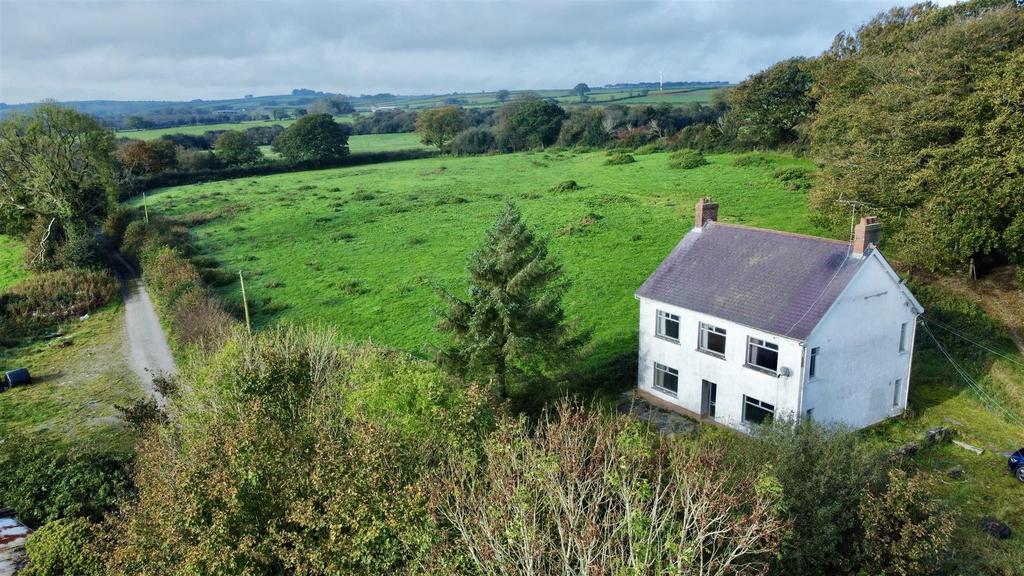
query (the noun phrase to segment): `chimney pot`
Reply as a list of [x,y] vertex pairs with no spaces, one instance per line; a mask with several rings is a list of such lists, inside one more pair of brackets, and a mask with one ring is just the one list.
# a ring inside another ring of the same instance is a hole
[[880,241],[882,226],[877,217],[873,216],[866,216],[861,219],[859,223],[855,226],[852,252],[854,257],[862,258],[868,254]]
[[704,197],[697,201],[695,208],[695,228],[699,229],[703,228],[704,224],[709,221],[717,221],[718,207],[720,206],[709,197]]

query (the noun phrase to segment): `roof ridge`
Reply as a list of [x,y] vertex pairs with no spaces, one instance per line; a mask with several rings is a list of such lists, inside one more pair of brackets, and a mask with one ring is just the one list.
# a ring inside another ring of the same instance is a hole
[[746,229],[759,231],[794,237],[803,238],[822,241],[840,245],[849,246],[850,242],[841,240],[811,235],[773,229],[751,226],[742,224],[730,223],[718,221],[713,221],[708,224],[720,225],[728,227]]

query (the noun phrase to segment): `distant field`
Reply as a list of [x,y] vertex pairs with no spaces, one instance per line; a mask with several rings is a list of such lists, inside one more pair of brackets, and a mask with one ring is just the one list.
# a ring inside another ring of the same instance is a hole
[[24,265],[23,259],[24,243],[8,236],[0,235],[0,292],[15,284],[22,279],[27,276],[27,271]]
[[[157,139],[166,134],[180,134],[201,135],[208,131],[227,130],[244,130],[248,128],[255,127],[276,125],[287,126],[294,122],[293,118],[286,120],[258,121],[231,123],[188,125],[165,128],[142,130],[122,130],[115,133],[119,137],[143,140]],[[342,123],[351,123],[353,118],[349,115],[336,116],[335,120]]]
[[[202,184],[165,190],[149,196],[150,208],[179,216],[199,211],[225,215],[195,229],[198,245],[229,269],[247,271],[258,326],[283,320],[330,323],[350,338],[366,339],[424,354],[438,341],[429,309],[437,304],[434,283],[464,292],[466,259],[508,200],[518,202],[530,223],[552,238],[552,246],[574,284],[567,298],[569,313],[595,332],[597,359],[623,353],[635,347],[636,319],[635,290],[692,225],[693,202],[707,194],[720,201],[723,220],[808,233],[822,233],[810,223],[804,194],[783,189],[770,173],[779,166],[812,166],[808,161],[777,155],[770,166],[736,168],[731,155],[711,156],[711,165],[688,171],[669,169],[667,153],[639,156],[635,165],[604,166],[604,153],[546,152],[465,158],[438,158]],[[549,192],[550,187],[566,179],[575,179],[582,188],[571,192]],[[227,287],[223,296],[238,301],[234,287]]]

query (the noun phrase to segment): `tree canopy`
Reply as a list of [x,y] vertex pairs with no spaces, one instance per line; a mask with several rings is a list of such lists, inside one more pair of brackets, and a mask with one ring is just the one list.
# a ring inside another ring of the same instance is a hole
[[262,158],[262,154],[257,146],[248,133],[235,130],[228,130],[218,137],[215,144],[215,151],[220,161],[229,166],[251,164],[257,162]]
[[933,5],[896,8],[875,18],[853,34],[841,34],[818,63],[811,95],[818,103],[810,135],[815,156],[825,168],[811,199],[823,222],[843,232],[849,224],[850,206],[837,200],[856,201],[860,212],[880,215],[888,230],[884,242],[900,260],[933,269],[964,267],[971,258],[997,257],[1024,265],[1024,91],[1024,19],[1021,8],[1008,1],[974,1],[939,9]]
[[558,104],[530,95],[525,96],[504,106],[499,110],[496,134],[499,146],[506,151],[519,151],[551,145],[557,140],[566,113]]
[[300,163],[325,164],[344,159],[349,153],[348,146],[349,128],[345,125],[337,123],[330,114],[311,114],[302,117],[291,125],[274,140],[273,149],[289,162]]
[[814,110],[814,102],[810,95],[813,78],[812,73],[813,61],[805,58],[792,58],[778,63],[753,75],[729,91],[727,97],[732,119],[736,124],[736,139],[739,146],[746,148],[768,148],[793,145],[804,139],[807,125]]
[[14,115],[0,123],[0,232],[25,234],[34,220],[42,222],[48,232],[58,228],[63,231],[63,237],[68,240],[91,236],[90,227],[99,223],[105,215],[109,204],[116,198],[117,186],[113,156],[115,146],[113,134],[92,117],[53,103],[44,103],[26,115]]
[[421,141],[425,144],[436,146],[441,153],[449,153],[451,140],[460,132],[466,128],[465,112],[462,108],[455,106],[447,106],[439,108],[428,109],[419,113],[416,122],[416,130],[420,133]]

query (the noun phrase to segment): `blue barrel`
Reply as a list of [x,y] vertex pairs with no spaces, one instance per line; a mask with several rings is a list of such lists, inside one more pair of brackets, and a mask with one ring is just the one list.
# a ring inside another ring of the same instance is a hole
[[27,368],[19,368],[5,373],[6,380],[9,387],[23,385],[31,383],[31,377]]

